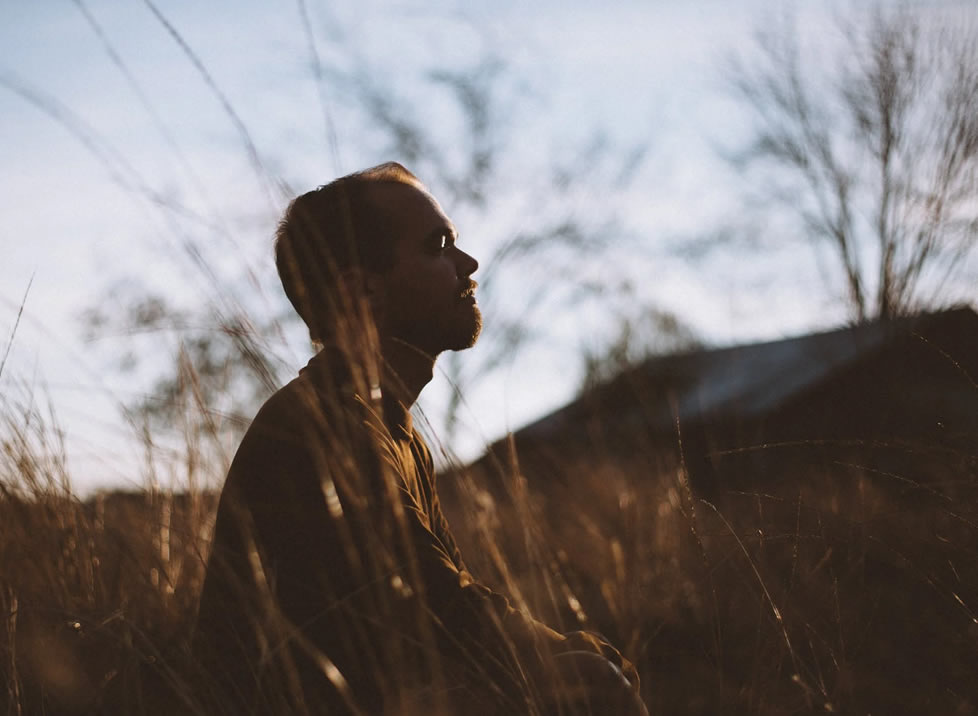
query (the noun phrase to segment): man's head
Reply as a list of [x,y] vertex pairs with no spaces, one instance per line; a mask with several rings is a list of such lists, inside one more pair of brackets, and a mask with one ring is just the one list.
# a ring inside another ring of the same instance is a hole
[[475,284],[469,277],[479,264],[455,246],[457,231],[423,184],[401,164],[389,163],[344,177],[296,198],[285,212],[276,236],[276,263],[287,295],[308,326],[313,339],[322,340],[334,334],[339,321],[351,319],[351,300],[366,299],[381,337],[403,340],[430,354],[470,347],[481,329],[481,316],[472,294]]

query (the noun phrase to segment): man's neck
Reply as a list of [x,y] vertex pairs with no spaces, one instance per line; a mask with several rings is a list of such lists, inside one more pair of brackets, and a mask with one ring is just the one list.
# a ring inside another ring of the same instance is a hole
[[436,358],[427,354],[419,349],[398,339],[390,338],[382,340],[382,353],[384,361],[384,374],[382,380],[384,390],[393,394],[406,408],[410,408],[416,401],[422,389],[431,381]]

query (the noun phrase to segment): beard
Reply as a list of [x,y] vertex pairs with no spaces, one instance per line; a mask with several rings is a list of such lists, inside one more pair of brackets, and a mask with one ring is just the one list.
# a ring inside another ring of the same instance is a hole
[[457,351],[464,350],[473,347],[477,341],[482,331],[483,321],[481,311],[477,305],[471,305],[471,318],[467,323],[459,322],[458,330],[453,333],[450,343],[445,350]]
[[477,305],[461,302],[453,306],[453,310],[439,320],[412,323],[393,330],[393,336],[433,357],[445,351],[461,351],[472,347],[477,341],[482,329],[483,323],[481,311]]

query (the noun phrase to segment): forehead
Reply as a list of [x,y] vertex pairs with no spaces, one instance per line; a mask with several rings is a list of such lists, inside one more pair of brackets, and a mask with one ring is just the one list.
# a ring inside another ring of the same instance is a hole
[[397,243],[414,240],[422,241],[433,231],[440,228],[455,228],[434,197],[424,189],[409,184],[390,182],[378,182],[369,188],[371,201],[384,209],[391,223],[399,229],[397,233]]

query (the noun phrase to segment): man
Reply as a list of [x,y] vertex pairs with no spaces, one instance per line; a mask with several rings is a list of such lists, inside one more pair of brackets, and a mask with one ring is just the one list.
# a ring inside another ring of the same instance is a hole
[[560,634],[512,608],[505,599],[477,582],[467,570],[439,505],[430,451],[413,427],[409,410],[431,375],[439,353],[471,347],[481,331],[481,315],[475,298],[477,261],[458,247],[456,229],[416,176],[393,162],[345,177],[297,198],[287,210],[277,233],[276,260],[285,291],[323,350],[261,408],[235,456],[221,498],[194,646],[211,698],[209,708],[229,713],[440,714],[465,709],[468,714],[541,713],[540,708],[602,703],[597,713],[642,713],[636,672],[613,648],[588,633]]

